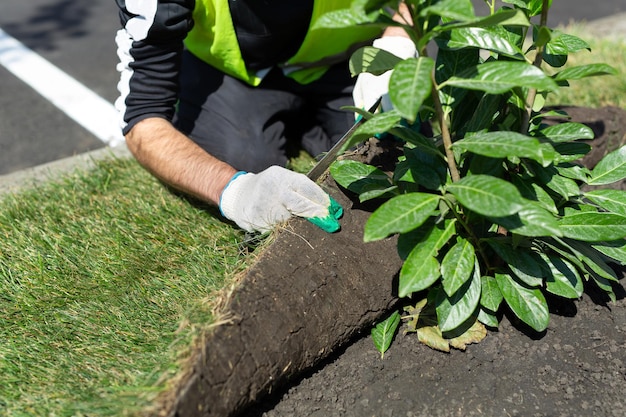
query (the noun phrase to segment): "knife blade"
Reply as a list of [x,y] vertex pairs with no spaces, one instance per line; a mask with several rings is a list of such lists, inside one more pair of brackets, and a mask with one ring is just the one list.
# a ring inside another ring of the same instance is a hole
[[[344,145],[356,130],[367,120],[361,116],[353,125],[331,148],[319,161],[307,174],[308,178],[314,181],[320,178],[323,173],[327,170],[331,163],[335,161]],[[369,113],[373,113],[381,103],[381,97],[368,110]]]

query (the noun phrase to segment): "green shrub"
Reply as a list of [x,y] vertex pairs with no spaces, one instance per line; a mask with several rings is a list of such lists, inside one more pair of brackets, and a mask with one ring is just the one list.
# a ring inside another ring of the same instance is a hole
[[[586,285],[596,285],[614,299],[613,286],[619,279],[609,263],[626,264],[626,192],[608,189],[583,192],[582,185],[608,185],[626,178],[626,146],[609,154],[591,170],[576,163],[590,148],[584,140],[593,139],[593,132],[585,125],[566,121],[567,115],[542,109],[547,95],[574,80],[616,72],[605,63],[563,67],[571,53],[589,48],[585,40],[546,27],[549,0],[508,0],[498,11],[490,1],[490,16],[476,17],[470,0],[406,0],[413,22],[394,22],[392,16],[399,6],[397,1],[357,0],[351,8],[326,15],[319,25],[332,28],[354,25],[400,26],[415,43],[420,57],[403,60],[377,48],[365,47],[354,53],[350,64],[354,75],[366,71],[377,75],[393,68],[388,91],[394,109],[373,115],[356,108],[367,120],[355,133],[352,144],[386,132],[403,142],[403,152],[392,174],[356,161],[340,160],[331,167],[331,174],[340,185],[359,194],[361,200],[384,199],[365,225],[364,240],[375,241],[398,233],[398,253],[405,260],[399,276],[398,295],[412,300],[404,315],[408,331],[417,332],[419,339],[432,347],[446,351],[479,341],[486,335],[486,327],[498,328],[498,312],[507,308],[534,331],[544,331],[550,320],[546,292],[569,299],[580,298]],[[396,313],[373,330],[375,345],[384,353],[400,322]],[[432,124],[434,134],[428,138],[414,127],[422,123]],[[563,123],[547,127],[543,122],[546,116],[563,117]],[[436,59],[428,57],[429,43],[437,46]],[[529,34],[532,39],[531,47],[523,47]]]

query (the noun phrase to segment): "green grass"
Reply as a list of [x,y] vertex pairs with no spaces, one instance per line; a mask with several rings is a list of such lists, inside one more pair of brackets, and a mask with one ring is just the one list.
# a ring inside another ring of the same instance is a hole
[[0,415],[13,416],[52,415],[59,416],[81,415],[108,416],[130,414],[145,407],[155,394],[163,390],[189,352],[191,340],[215,320],[211,312],[223,288],[232,284],[236,273],[244,267],[246,259],[240,252],[241,232],[219,220],[215,210],[197,206],[171,193],[131,160],[100,161],[94,170],[73,173],[61,181],[48,183],[35,189],[0,198]]
[[626,41],[611,40],[594,37],[584,25],[571,25],[561,29],[563,32],[580,37],[590,45],[592,51],[584,50],[571,54],[565,67],[595,63],[607,63],[616,69],[620,73],[615,76],[601,76],[572,81],[569,87],[562,88],[548,96],[547,105],[572,105],[596,108],[611,105],[626,109]]
[[[215,209],[196,205],[171,193],[133,161],[121,159],[99,162],[94,170],[77,172],[31,190],[0,197],[0,415],[109,416],[130,415],[148,406],[155,395],[167,388],[187,356],[193,339],[215,321],[212,311],[223,289],[233,284],[235,275],[250,261],[239,251],[243,233],[220,221]],[[572,26],[564,30],[590,42],[594,53],[580,52],[570,58],[568,65],[605,61],[619,70],[621,76],[574,81],[570,87],[548,96],[548,104],[570,104],[593,107],[612,105],[626,108],[626,48],[623,42],[594,39],[582,27]],[[314,163],[313,159],[303,153],[291,161],[291,169],[307,172]]]
[[287,168],[288,168],[296,172],[302,173],[306,173],[312,169],[316,165],[316,160],[305,151],[303,149],[299,154],[289,160]]

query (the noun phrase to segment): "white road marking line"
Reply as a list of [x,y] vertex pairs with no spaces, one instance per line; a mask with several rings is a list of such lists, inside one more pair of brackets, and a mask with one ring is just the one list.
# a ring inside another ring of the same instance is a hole
[[0,29],[0,64],[39,93],[75,121],[109,146],[114,147],[124,141],[118,121],[118,112],[113,105],[55,66]]

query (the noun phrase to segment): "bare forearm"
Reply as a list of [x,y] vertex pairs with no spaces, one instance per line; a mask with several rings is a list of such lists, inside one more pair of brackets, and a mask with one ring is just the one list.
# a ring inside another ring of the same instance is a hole
[[[405,24],[410,25],[412,24],[412,18],[409,10],[405,3],[400,3],[399,7],[397,12],[393,18],[397,22]],[[408,37],[408,35],[403,28],[394,26],[389,26],[384,30],[383,36],[397,36]]]
[[167,120],[159,118],[148,118],[136,124],[126,137],[128,147],[140,164],[158,178],[175,188],[181,191],[213,204],[218,204],[221,193],[225,186],[236,172],[234,168],[207,153],[191,140],[173,127]]

